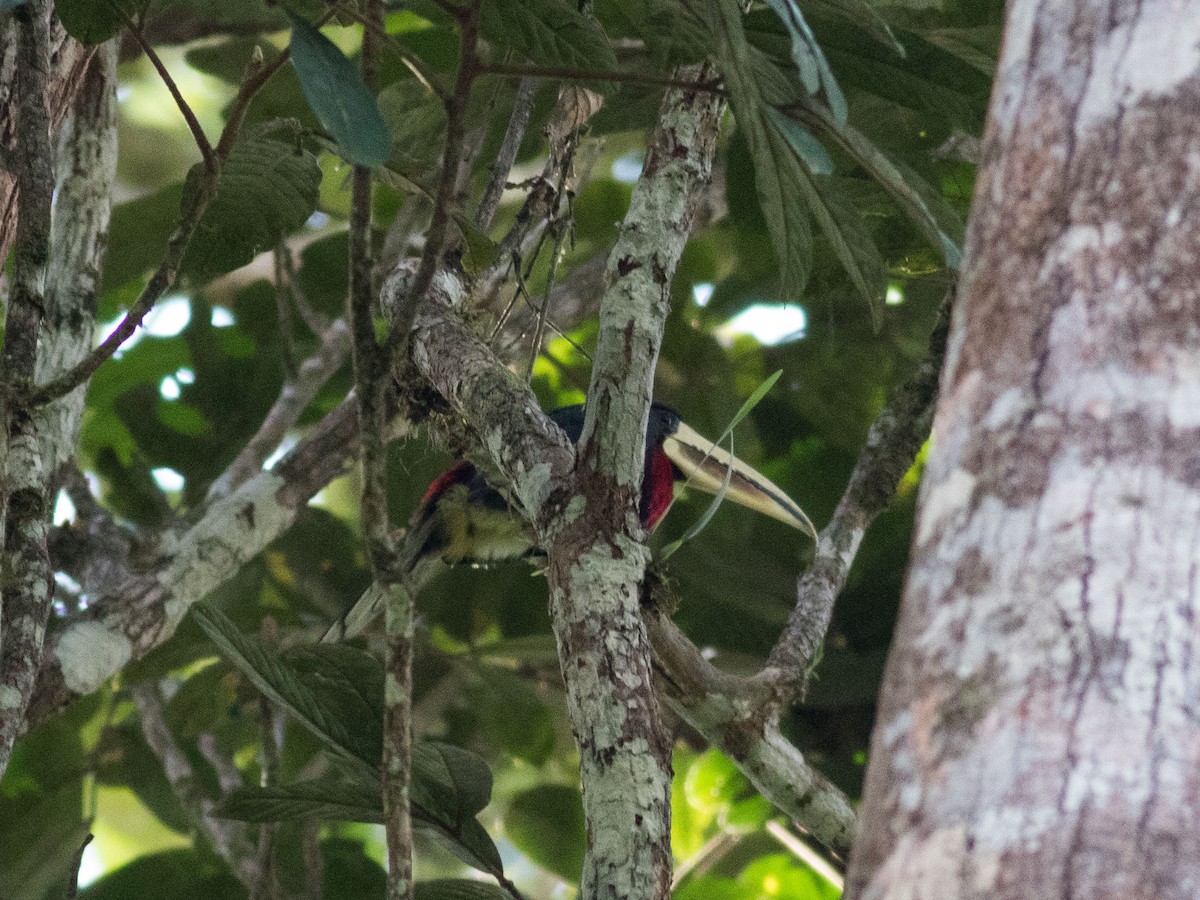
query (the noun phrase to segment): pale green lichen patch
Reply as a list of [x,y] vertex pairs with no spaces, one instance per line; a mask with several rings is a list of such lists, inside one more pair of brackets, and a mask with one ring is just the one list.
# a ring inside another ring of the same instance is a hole
[[56,653],[66,687],[74,694],[86,695],[95,691],[110,677],[127,663],[132,656],[132,644],[125,635],[108,629],[98,622],[80,622],[64,631],[57,645]]

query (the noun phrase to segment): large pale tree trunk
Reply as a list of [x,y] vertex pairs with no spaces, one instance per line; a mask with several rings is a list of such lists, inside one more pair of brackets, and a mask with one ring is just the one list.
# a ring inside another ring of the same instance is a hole
[[954,324],[899,629],[887,671],[847,898],[1196,898],[1200,891],[1200,288],[1200,1],[1146,0],[1142,3],[1018,0],[1011,3],[968,242],[968,259]]

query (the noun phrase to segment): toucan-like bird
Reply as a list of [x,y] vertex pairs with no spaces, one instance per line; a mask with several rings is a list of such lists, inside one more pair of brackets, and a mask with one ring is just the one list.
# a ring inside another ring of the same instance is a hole
[[[538,550],[527,523],[485,479],[473,464],[465,461],[455,464],[435,480],[425,494],[401,546],[401,565],[410,586],[419,587],[439,565],[484,564],[529,556]],[[815,529],[803,510],[772,482],[683,423],[677,411],[655,402],[649,414],[644,472],[639,512],[645,529],[654,530],[674,501],[676,483],[684,482],[710,493],[717,493],[728,478],[726,498],[802,530],[815,538]],[[385,597],[372,588],[365,592],[345,616],[325,633],[323,641],[339,641],[360,634],[384,609]],[[548,415],[576,443],[584,425],[584,406],[578,405],[557,409]]]

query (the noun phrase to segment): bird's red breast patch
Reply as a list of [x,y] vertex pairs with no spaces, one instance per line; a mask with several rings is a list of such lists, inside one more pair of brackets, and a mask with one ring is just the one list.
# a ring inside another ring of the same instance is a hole
[[644,525],[648,531],[652,531],[670,508],[673,498],[675,468],[673,463],[660,446],[651,456],[651,470],[645,473],[643,486],[644,506],[642,513]]

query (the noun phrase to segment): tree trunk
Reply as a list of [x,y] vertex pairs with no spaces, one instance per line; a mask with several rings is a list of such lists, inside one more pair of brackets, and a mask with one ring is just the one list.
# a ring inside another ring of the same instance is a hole
[[1200,678],[1200,590],[1200,116],[1200,3],[1150,0],[1141,4],[1017,0],[1012,4],[987,129],[964,270],[898,634],[888,665],[847,898],[1192,898],[1200,895]]

